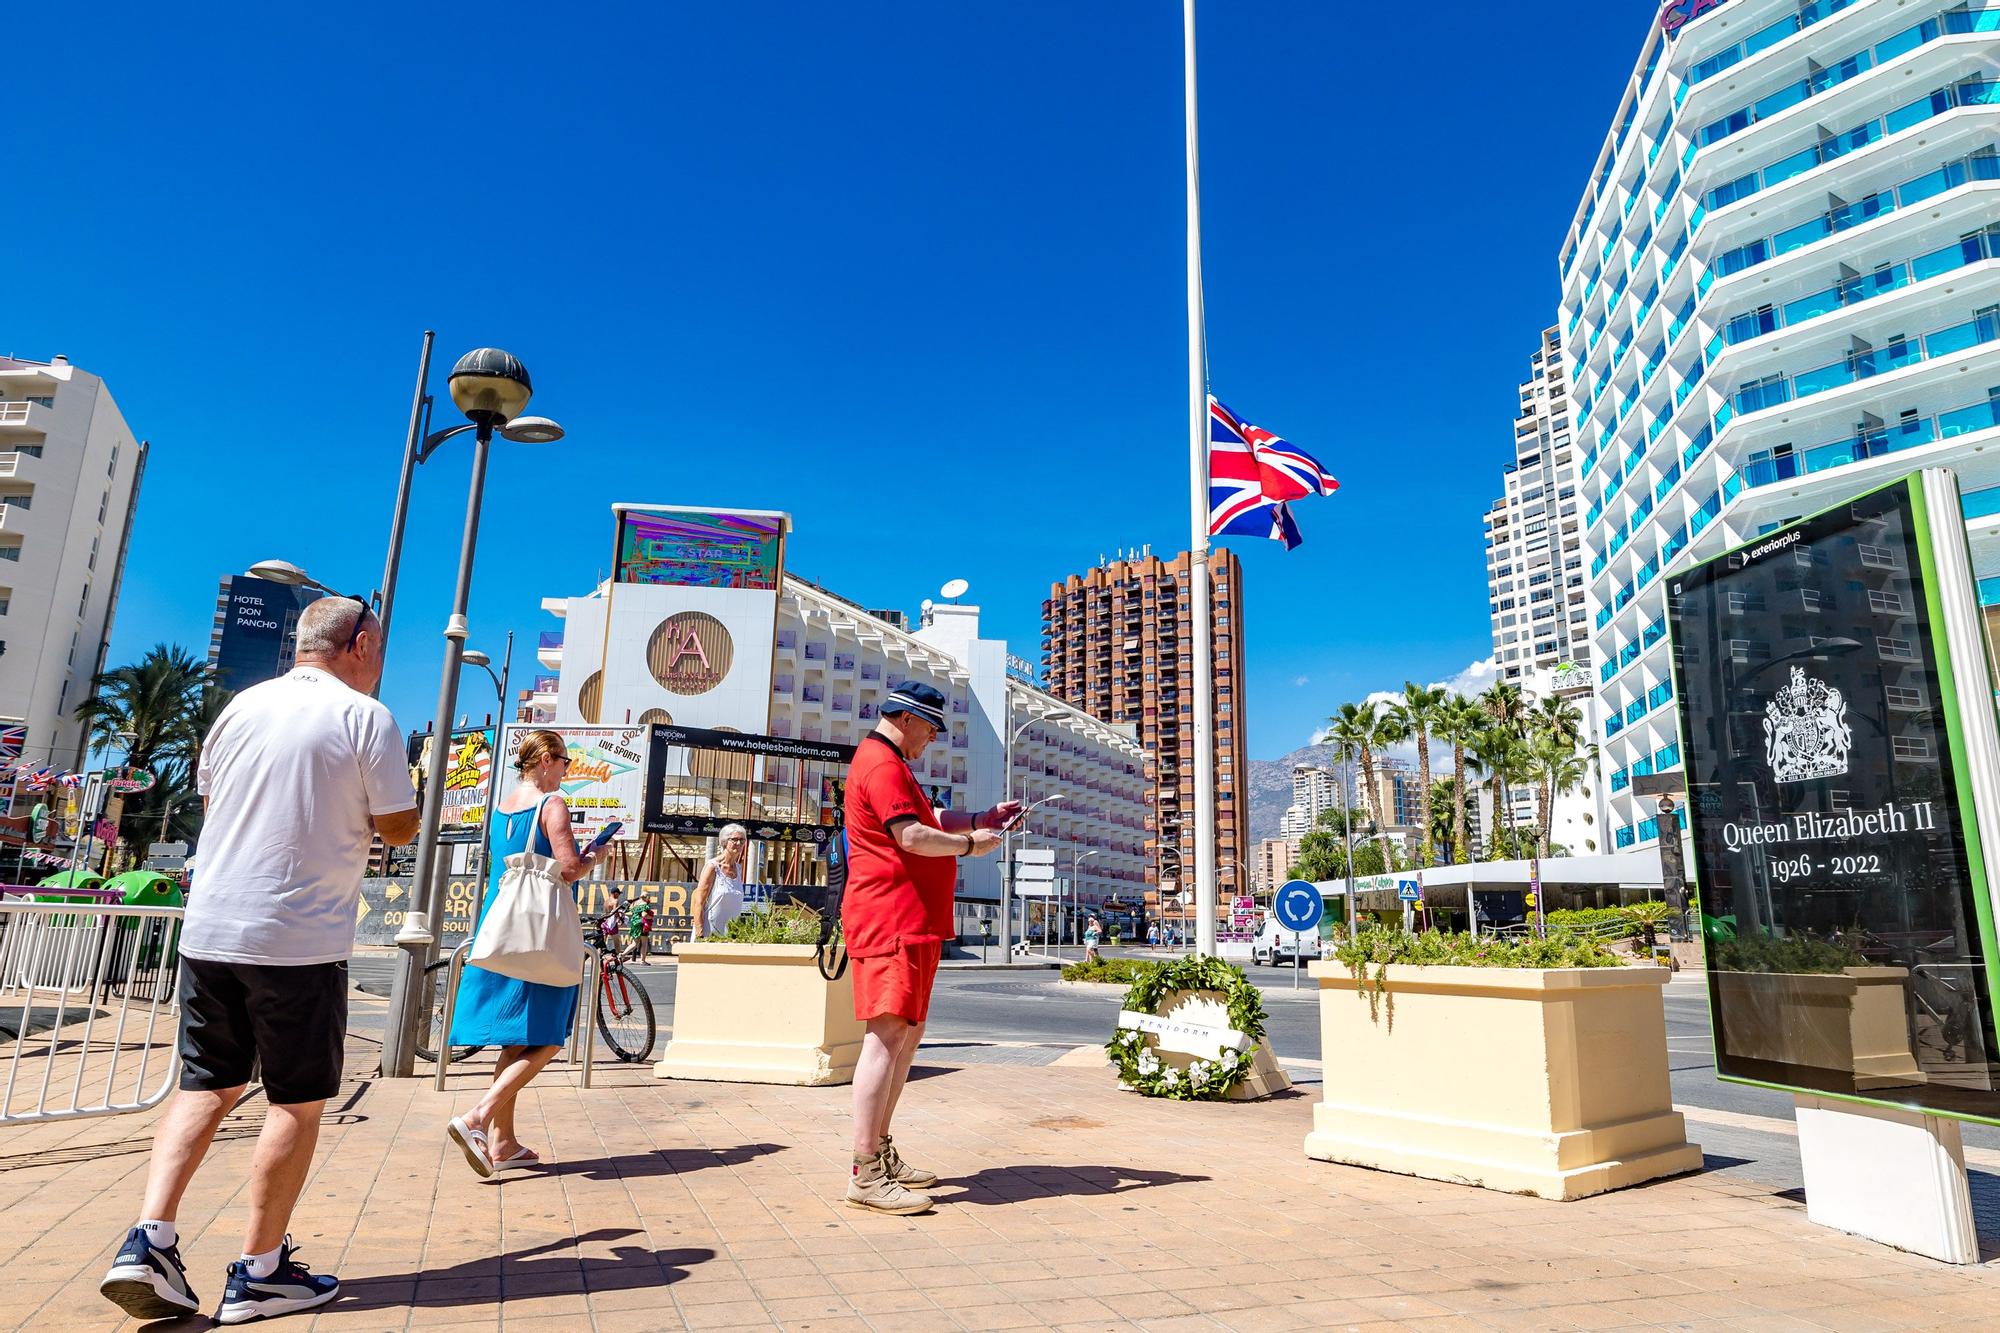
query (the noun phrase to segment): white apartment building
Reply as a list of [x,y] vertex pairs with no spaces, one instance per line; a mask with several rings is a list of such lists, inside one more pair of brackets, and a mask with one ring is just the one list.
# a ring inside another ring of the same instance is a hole
[[1558,330],[1550,327],[1531,358],[1531,376],[1519,388],[1519,411],[1514,424],[1513,460],[1505,470],[1505,492],[1485,514],[1486,561],[1494,658],[1500,679],[1518,683],[1525,675],[1566,662],[1589,664],[1590,644],[1576,461]]
[[1631,795],[1632,778],[1681,766],[1664,619],[1673,570],[1924,465],[1958,469],[1983,601],[2000,600],[2000,450],[2000,330],[2000,7],[1933,0],[1727,0],[1709,6],[1670,6],[1647,35],[1559,257],[1562,360],[1569,384],[1584,522],[1612,852],[1649,846],[1659,838],[1651,802]]
[[1562,375],[1562,345],[1550,327],[1528,362],[1530,373],[1520,388],[1520,414],[1514,418],[1514,460],[1506,469],[1506,492],[1486,510],[1486,584],[1494,641],[1494,665],[1503,681],[1518,681],[1533,671],[1552,671],[1558,662],[1590,661],[1590,615],[1584,606],[1584,547],[1576,494],[1576,451],[1570,442],[1570,403]]
[[0,358],[0,728],[26,728],[20,756],[41,763],[80,767],[85,749],[84,731],[73,715],[104,663],[148,447],[134,436],[102,381],[59,356],[47,363]]
[[[941,808],[982,809],[1011,795],[1031,803],[1060,795],[1033,810],[1018,845],[1055,849],[1059,878],[1074,879],[1082,903],[1144,898],[1144,847],[1153,816],[1145,753],[1128,728],[1104,724],[1009,673],[1006,641],[980,637],[978,606],[927,603],[915,632],[782,569],[788,514],[619,504],[620,550],[628,528],[647,532],[631,561],[622,557],[613,577],[583,596],[544,598],[543,608],[564,621],[563,630],[542,634],[537,656],[553,676],[540,677],[528,706],[530,719],[554,726],[665,723],[852,745],[874,728],[884,696],[907,679],[936,686],[948,698],[948,729],[921,759],[917,774]],[[960,861],[960,900],[987,904],[999,900],[1001,858],[997,855]],[[681,656],[692,635],[704,658],[698,673]],[[718,557],[727,542],[742,542],[749,555]]]
[[1297,840],[1315,827],[1322,812],[1342,806],[1340,778],[1333,771],[1314,765],[1294,765],[1292,780],[1293,800],[1280,819],[1280,838]]

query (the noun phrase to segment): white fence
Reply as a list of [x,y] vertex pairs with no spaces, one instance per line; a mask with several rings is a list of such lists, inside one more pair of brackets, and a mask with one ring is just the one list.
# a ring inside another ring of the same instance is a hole
[[157,1106],[175,1086],[179,1068],[176,995],[182,908],[92,903],[46,903],[0,898],[0,1062],[4,1062],[4,1086],[0,1086],[0,1126],[131,1113]]

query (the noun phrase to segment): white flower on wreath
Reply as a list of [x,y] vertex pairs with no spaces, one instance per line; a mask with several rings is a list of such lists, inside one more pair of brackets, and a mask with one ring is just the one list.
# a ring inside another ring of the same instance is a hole
[[1160,1062],[1152,1053],[1148,1052],[1140,1054],[1137,1064],[1139,1072],[1146,1075],[1150,1075],[1160,1070]]
[[1162,1081],[1165,1087],[1171,1088],[1177,1086],[1180,1078],[1180,1072],[1170,1068],[1166,1070]]

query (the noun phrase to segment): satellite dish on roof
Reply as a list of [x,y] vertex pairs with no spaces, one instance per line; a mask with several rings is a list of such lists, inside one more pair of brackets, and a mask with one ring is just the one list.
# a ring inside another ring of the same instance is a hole
[[954,599],[964,596],[969,589],[969,584],[967,580],[960,578],[954,578],[943,585],[939,594],[946,599]]

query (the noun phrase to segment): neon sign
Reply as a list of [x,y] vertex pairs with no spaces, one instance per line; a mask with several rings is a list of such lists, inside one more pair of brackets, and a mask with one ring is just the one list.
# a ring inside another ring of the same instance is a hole
[[1661,9],[1659,21],[1662,31],[1671,36],[1688,23],[1721,5],[1726,0],[1675,0]]

